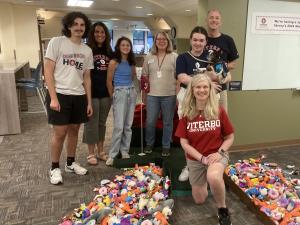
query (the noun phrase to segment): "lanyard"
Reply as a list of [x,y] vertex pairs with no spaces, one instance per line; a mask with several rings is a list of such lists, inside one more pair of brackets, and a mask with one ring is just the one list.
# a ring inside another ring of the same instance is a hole
[[158,71],[161,71],[161,68],[163,63],[166,56],[166,54],[165,54],[161,62],[161,64],[159,64],[159,58],[157,54],[158,66]]

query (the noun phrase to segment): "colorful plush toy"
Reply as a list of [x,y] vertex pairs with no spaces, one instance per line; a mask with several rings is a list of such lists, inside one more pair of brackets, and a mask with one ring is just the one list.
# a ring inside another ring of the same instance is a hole
[[224,79],[227,75],[228,69],[221,57],[220,51],[209,50],[209,54],[208,54],[207,58],[209,62],[209,65],[207,67],[207,71],[211,71],[211,66],[213,67],[217,75],[221,75]]
[[154,215],[155,218],[153,222],[155,225],[157,224],[160,225],[169,225],[169,224],[166,218],[163,213],[162,213],[158,211],[159,212],[155,212]]
[[104,217],[105,217],[112,213],[113,210],[111,208],[107,208],[108,207],[101,209],[102,210],[96,212],[87,218],[83,221],[83,225],[87,224],[89,221],[94,220],[95,220],[96,223],[100,223]]
[[230,177],[233,182],[241,188],[259,209],[269,217],[275,224],[284,225],[293,225],[297,224],[298,217],[300,217],[300,198],[297,187],[300,184],[299,179],[292,178],[289,176],[284,176],[284,174],[289,174],[280,168],[277,163],[269,162],[262,162],[266,158],[265,156],[256,159],[252,158],[244,160],[240,160],[236,163],[228,166],[224,172]]
[[97,225],[95,224],[107,225],[167,225],[169,217],[172,213],[171,209],[173,208],[174,202],[172,199],[167,199],[169,195],[168,190],[170,186],[170,181],[168,177],[162,177],[162,169],[150,163],[150,166],[139,167],[137,164],[134,169],[126,169],[122,175],[117,175],[113,181],[107,180],[102,180],[99,187],[94,188],[95,196],[93,200],[88,204],[81,204],[79,208],[74,209],[73,213],[63,218],[61,225]]

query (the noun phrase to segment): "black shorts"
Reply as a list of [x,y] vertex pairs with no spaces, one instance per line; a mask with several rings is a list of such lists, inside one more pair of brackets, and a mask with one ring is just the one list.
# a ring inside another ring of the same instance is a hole
[[58,125],[79,124],[84,123],[88,121],[87,112],[87,100],[86,95],[65,95],[57,93],[57,97],[60,105],[60,112],[50,109],[50,103],[51,99],[49,94],[47,91],[46,100],[46,104],[48,115],[48,122],[49,124]]

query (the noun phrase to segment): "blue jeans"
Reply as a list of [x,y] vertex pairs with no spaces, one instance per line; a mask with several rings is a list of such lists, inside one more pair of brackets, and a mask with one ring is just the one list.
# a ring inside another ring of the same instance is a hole
[[130,145],[132,133],[131,127],[133,122],[134,112],[136,104],[137,93],[133,85],[128,87],[115,87],[113,95],[113,105],[114,127],[112,137],[111,147],[109,153],[109,158],[114,158],[118,155],[119,151],[124,152],[129,152]]
[[147,99],[147,109],[146,132],[146,144],[150,146],[153,146],[155,142],[155,134],[156,124],[160,111],[162,112],[163,126],[162,148],[170,148],[170,144],[172,140],[173,125],[174,109],[175,111],[176,101],[176,96],[149,96],[148,94]]

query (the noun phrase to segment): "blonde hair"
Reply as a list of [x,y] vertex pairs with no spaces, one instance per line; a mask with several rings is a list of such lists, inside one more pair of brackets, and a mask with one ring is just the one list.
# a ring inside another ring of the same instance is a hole
[[169,36],[166,32],[162,31],[161,31],[157,33],[154,38],[154,42],[152,48],[151,47],[151,52],[153,55],[157,55],[158,50],[156,45],[156,41],[159,34],[163,35],[166,39],[168,43],[166,51],[167,54],[173,52],[173,48],[172,43],[169,37]]
[[220,10],[215,8],[213,9],[208,10],[207,16],[208,18],[208,15],[212,12],[217,12],[220,16],[221,17],[222,16]]
[[209,86],[209,95],[203,112],[204,114],[205,119],[208,120],[218,119],[219,115],[219,105],[215,90],[212,86],[212,82],[210,78],[207,74],[206,72],[204,73],[198,74],[193,77],[187,88],[183,102],[183,107],[182,105],[183,111],[183,116],[187,117],[191,120],[195,118],[195,117],[199,115],[199,112],[196,107],[196,99],[193,92],[193,88],[199,83],[203,81],[204,81],[208,82]]

